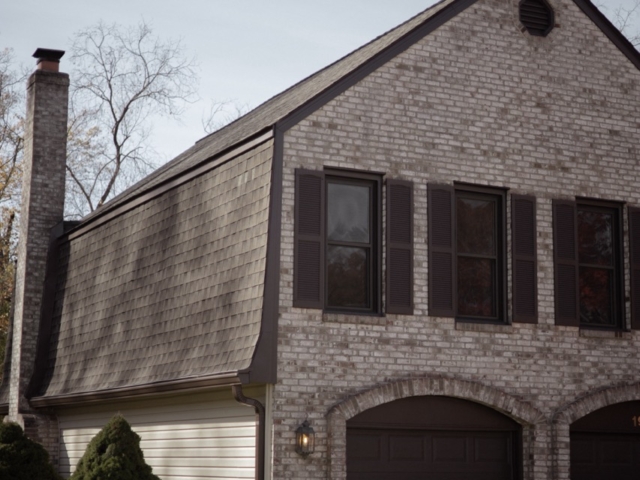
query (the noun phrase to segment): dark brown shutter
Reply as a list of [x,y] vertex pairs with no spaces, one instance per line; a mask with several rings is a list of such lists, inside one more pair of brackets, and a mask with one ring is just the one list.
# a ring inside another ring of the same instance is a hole
[[401,314],[413,314],[413,191],[412,182],[389,179],[387,183],[387,220],[386,231],[387,247],[386,256],[387,260],[386,291],[386,313]]
[[454,272],[454,219],[453,215],[454,209],[454,190],[452,186],[446,185],[428,184],[428,193],[429,263],[428,267],[429,275],[429,314],[433,316],[455,317]]
[[294,294],[293,305],[297,307],[322,309],[324,304],[324,225],[325,193],[323,172],[298,169],[296,173],[294,251]]
[[513,307],[513,321],[523,323],[537,323],[537,245],[536,222],[536,199],[530,196],[512,195],[511,199],[512,217]]
[[579,326],[578,268],[577,253],[577,226],[576,203],[571,201],[553,200],[554,259],[555,295],[555,313],[557,325],[574,326]]
[[629,207],[628,211],[629,219],[629,241],[630,259],[631,317],[631,329],[640,329],[640,208],[634,207]]

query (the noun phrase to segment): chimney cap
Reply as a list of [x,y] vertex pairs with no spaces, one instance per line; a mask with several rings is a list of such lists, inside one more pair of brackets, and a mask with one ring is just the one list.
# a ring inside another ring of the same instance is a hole
[[38,48],[32,56],[38,59],[38,63],[44,61],[59,62],[60,58],[65,54],[65,51],[61,50],[50,49]]

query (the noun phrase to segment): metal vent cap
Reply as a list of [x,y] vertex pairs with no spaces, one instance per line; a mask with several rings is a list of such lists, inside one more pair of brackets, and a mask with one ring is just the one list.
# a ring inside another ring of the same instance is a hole
[[529,33],[536,36],[546,36],[550,33],[554,26],[555,22],[553,9],[546,0],[521,0],[519,6],[519,15],[520,21]]

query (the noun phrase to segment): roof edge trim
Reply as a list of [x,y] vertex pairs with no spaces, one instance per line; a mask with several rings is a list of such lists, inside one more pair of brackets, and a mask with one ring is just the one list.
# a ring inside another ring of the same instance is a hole
[[[134,386],[116,388],[102,391],[97,391],[51,396],[32,397],[29,401],[30,405],[35,408],[93,403],[114,400],[123,400],[131,398],[139,398],[166,393],[183,393],[187,391],[192,391],[206,389],[213,387],[224,387],[242,384],[236,372],[213,375]],[[0,412],[2,407],[0,404]]]
[[205,160],[190,170],[180,172],[174,177],[141,193],[125,203],[112,208],[108,208],[84,222],[80,223],[77,227],[69,231],[68,238],[70,240],[81,236],[103,224],[161,195],[166,192],[210,171],[260,145],[273,138],[273,130],[270,126],[267,131],[259,132],[255,135]]
[[258,383],[277,383],[278,345],[278,323],[280,307],[279,298],[280,286],[280,263],[281,235],[283,191],[283,170],[284,136],[281,131],[275,129],[270,188],[268,229],[265,272],[263,287],[263,301],[260,332],[249,367],[238,372],[243,384]]
[[640,53],[627,38],[590,0],[573,0],[576,5],[591,19],[620,51],[640,70]]

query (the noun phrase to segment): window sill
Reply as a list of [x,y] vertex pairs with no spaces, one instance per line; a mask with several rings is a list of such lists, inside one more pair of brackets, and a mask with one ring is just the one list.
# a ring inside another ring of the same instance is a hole
[[387,319],[383,316],[373,315],[369,315],[334,313],[328,313],[324,312],[322,316],[322,321],[326,323],[335,323],[369,325],[387,326]]
[[455,325],[455,329],[459,331],[475,331],[479,332],[500,333],[513,333],[513,326],[506,324],[489,323],[477,322],[467,322],[459,320],[456,320]]
[[617,339],[625,339],[629,340],[632,339],[632,333],[628,331],[614,330],[603,330],[593,329],[579,328],[579,337],[590,338]]

